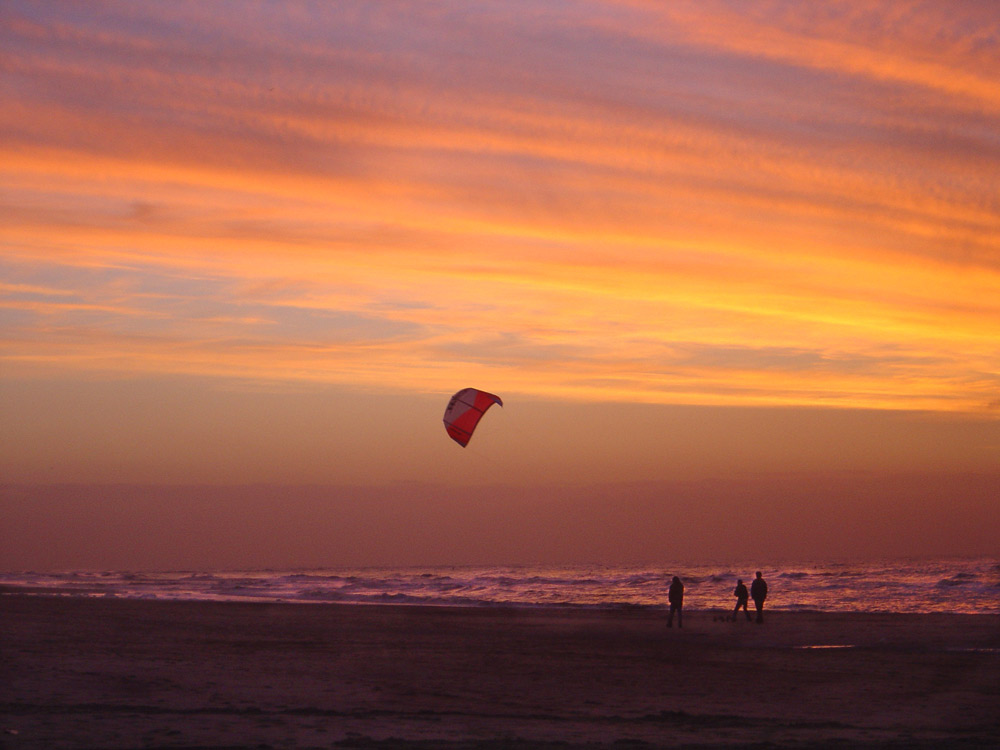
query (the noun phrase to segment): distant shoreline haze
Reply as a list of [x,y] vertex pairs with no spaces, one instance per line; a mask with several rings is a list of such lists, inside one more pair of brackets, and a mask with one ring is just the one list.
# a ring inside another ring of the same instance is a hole
[[828,560],[1000,556],[996,502],[1000,475],[908,476],[829,475],[818,477],[790,475],[680,482],[650,482],[544,487],[507,485],[449,486],[412,483],[379,487],[72,485],[0,485],[0,570],[196,570],[371,566],[638,564],[661,560],[728,561]]

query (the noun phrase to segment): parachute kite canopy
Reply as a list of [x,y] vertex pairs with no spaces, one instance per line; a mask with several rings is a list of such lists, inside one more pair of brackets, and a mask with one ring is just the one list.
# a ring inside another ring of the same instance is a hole
[[467,445],[478,423],[485,412],[495,403],[502,406],[502,401],[498,396],[473,388],[465,388],[452,396],[445,411],[443,421],[449,436],[463,447]]

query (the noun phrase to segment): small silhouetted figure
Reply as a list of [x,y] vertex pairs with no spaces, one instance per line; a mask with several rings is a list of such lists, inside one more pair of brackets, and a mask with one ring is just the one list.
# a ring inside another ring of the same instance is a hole
[[737,615],[741,607],[745,613],[747,621],[751,620],[748,610],[748,606],[749,592],[742,579],[739,579],[733,594],[737,598],[737,602],[732,614],[732,621],[736,621]]
[[765,581],[762,577],[761,571],[757,571],[755,580],[752,583],[750,593],[751,597],[754,601],[756,610],[756,623],[763,623],[763,612],[764,602],[767,596],[767,585]]
[[676,610],[678,621],[678,628],[682,627],[682,614],[684,587],[679,577],[674,576],[668,592],[668,599],[670,606],[670,610],[668,622],[668,627],[672,627],[673,619]]

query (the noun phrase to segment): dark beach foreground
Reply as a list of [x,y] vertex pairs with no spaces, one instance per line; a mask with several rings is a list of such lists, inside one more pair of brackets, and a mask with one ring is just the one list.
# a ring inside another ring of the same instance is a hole
[[1000,616],[771,613],[764,625],[722,622],[712,612],[685,612],[685,629],[666,629],[663,613],[651,611],[518,610],[288,604],[179,602],[0,595],[0,746],[7,748],[279,748],[283,747],[414,748],[580,748],[768,746],[1000,747]]

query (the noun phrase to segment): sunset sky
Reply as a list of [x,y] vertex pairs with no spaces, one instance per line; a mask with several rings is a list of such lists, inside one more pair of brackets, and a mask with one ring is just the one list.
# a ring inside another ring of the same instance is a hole
[[[1000,553],[1000,7],[985,2],[757,2],[698,0],[376,2],[5,2],[0,7],[0,537],[0,567],[153,567],[558,562]],[[440,420],[450,394],[469,385],[501,395],[466,450],[448,439]]]

